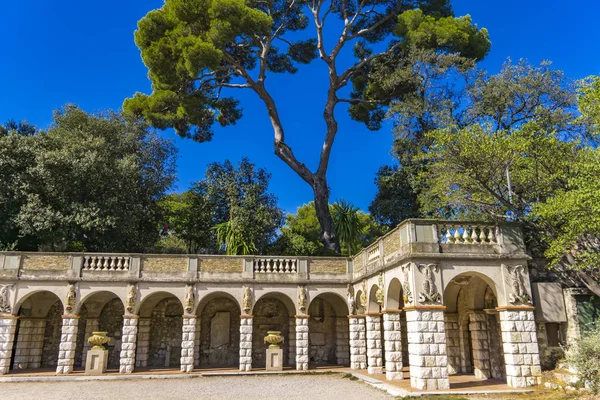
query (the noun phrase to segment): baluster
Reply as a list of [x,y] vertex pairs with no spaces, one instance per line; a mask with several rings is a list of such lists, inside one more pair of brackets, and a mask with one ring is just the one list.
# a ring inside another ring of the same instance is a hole
[[266,267],[264,263],[264,261],[263,259],[259,259],[259,272],[263,273],[266,272]]
[[478,242],[478,236],[476,232],[477,226],[473,227],[472,226],[471,241],[471,242],[476,243]]
[[480,227],[480,234],[479,236],[480,244],[485,244],[486,240],[485,227],[481,226],[483,227]]
[[93,270],[98,270],[100,267],[99,261],[101,261],[97,258],[99,257],[94,257],[96,256],[92,257],[94,267]]
[[291,272],[291,260],[287,259],[285,259],[284,262],[284,273],[288,273]]
[[491,243],[496,243],[496,239],[494,229],[495,231],[495,227],[490,227],[489,230],[488,237],[488,241]]
[[460,240],[461,236],[459,230],[459,226],[455,226],[453,225],[454,232],[453,241],[455,243],[460,243]]
[[467,244],[469,241],[468,226],[463,226],[463,233],[462,238],[464,243]]
[[451,228],[449,225],[445,225],[444,228],[446,231],[446,236],[445,234],[446,242],[447,243],[452,243],[452,239]]
[[117,269],[114,266],[114,258],[112,257],[108,257],[108,270],[112,270]]

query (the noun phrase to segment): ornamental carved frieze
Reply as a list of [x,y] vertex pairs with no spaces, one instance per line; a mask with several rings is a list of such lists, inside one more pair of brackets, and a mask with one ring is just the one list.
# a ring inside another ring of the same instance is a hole
[[137,296],[137,292],[136,285],[132,283],[128,285],[128,294],[126,300],[126,309],[127,313],[132,314],[134,313],[136,305]]
[[402,283],[403,295],[403,300],[405,305],[412,305],[414,300],[410,286],[410,275],[411,263],[403,265],[401,268],[403,277]]
[[7,284],[0,286],[0,313],[6,313],[8,314],[12,312],[11,304],[10,303],[9,292],[11,287],[15,285],[12,284]]
[[195,306],[195,300],[194,285],[192,284],[187,284],[186,287],[186,293],[184,301],[184,309],[186,314],[191,314],[194,312]]
[[244,291],[242,302],[243,310],[246,315],[248,315],[251,313],[253,304],[253,298],[251,289],[249,286],[245,286]]
[[439,271],[437,264],[419,264],[418,267],[419,271],[423,274],[424,278],[422,290],[419,294],[419,303],[424,304],[441,304],[441,295],[438,291],[437,287],[435,283],[435,275],[433,275]]
[[73,314],[75,310],[76,302],[76,298],[77,296],[75,288],[75,284],[71,283],[70,285],[69,283],[67,294],[65,300],[65,313],[68,314]]
[[514,305],[520,305],[518,304],[528,305],[532,305],[532,300],[525,287],[524,279],[526,272],[526,267],[523,265],[519,265],[515,266],[507,266],[508,273],[511,278],[512,293],[509,296],[509,302]]

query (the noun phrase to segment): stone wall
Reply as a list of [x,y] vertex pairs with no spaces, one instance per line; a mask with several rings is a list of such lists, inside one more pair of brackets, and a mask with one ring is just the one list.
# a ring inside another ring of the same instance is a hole
[[308,322],[309,332],[309,358],[310,362],[318,365],[329,364],[337,364],[336,351],[336,316],[332,306],[329,302],[321,298],[316,298],[311,303],[308,314],[311,315]]
[[145,272],[167,273],[186,272],[188,267],[188,262],[186,258],[178,257],[144,257],[141,259],[142,265],[142,271]]
[[346,366],[350,365],[350,357],[349,334],[349,322],[347,316],[341,317],[336,317],[336,353],[337,365],[342,365]]
[[239,351],[240,313],[239,306],[232,300],[228,298],[219,298],[211,300],[201,311],[200,322],[200,347],[199,362],[201,366],[237,366],[239,361]]
[[42,349],[41,367],[43,368],[56,367],[58,358],[61,334],[62,318],[61,319],[62,310],[62,306],[59,300],[49,309],[46,320],[46,324],[44,332],[44,341]]
[[351,369],[366,369],[367,367],[366,333],[365,318],[364,316],[349,316],[349,333],[350,355],[350,363]]
[[347,263],[345,258],[335,259],[320,259],[311,259],[309,263],[309,273],[335,274],[345,274],[347,269]]
[[289,362],[288,358],[289,354],[289,314],[286,307],[280,300],[273,298],[262,298],[254,305],[252,359],[252,364],[254,368],[264,368],[266,364],[265,360],[267,345],[264,344],[264,337],[267,336],[267,331],[279,330],[286,341],[280,346],[283,350],[283,365],[287,365]]
[[459,374],[461,370],[460,338],[459,319],[457,313],[445,313],[445,322],[448,364],[448,371],[449,375]]
[[154,308],[151,315],[150,334],[148,358],[148,366],[153,367],[179,367],[180,363],[182,334],[182,317],[183,311],[180,301],[174,298],[168,298],[159,302]]
[[239,258],[229,257],[227,258],[203,258],[199,261],[199,265],[200,271],[205,272],[220,272],[224,273],[235,272],[242,272],[243,268],[244,258]]
[[502,336],[498,314],[489,314],[487,317],[487,329],[489,341],[490,367],[491,377],[497,379],[505,378],[506,374],[504,357],[502,345]]
[[71,260],[69,256],[63,255],[36,255],[35,257],[24,255],[22,258],[22,268],[25,270],[69,270],[71,267]]
[[[564,358],[565,354],[563,348],[559,346],[549,346],[548,344],[546,328],[546,323],[537,323],[537,334],[539,346],[540,358],[542,370],[551,370],[555,368],[558,361]],[[566,336],[567,327],[567,323],[560,323],[561,337]]]
[[124,307],[120,299],[113,299],[106,304],[101,311],[98,323],[98,328],[100,331],[107,332],[107,336],[111,338],[111,342],[105,346],[109,351],[108,368],[119,368],[122,338]]

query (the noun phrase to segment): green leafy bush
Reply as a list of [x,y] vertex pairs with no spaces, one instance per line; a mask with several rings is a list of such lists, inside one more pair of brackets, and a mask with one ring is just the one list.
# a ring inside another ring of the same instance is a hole
[[600,324],[596,324],[596,326],[582,333],[581,338],[572,346],[568,350],[566,354],[567,363],[575,368],[594,394],[600,393]]

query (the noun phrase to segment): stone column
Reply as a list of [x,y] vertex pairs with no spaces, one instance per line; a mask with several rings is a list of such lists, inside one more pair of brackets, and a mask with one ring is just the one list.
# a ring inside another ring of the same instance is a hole
[[201,324],[201,319],[197,317],[196,318],[196,325],[194,343],[194,367],[199,367],[200,365],[200,344],[201,340],[200,336]]
[[183,315],[182,336],[180,367],[182,372],[192,372],[194,367],[194,353],[196,330],[197,317],[194,315]]
[[134,371],[136,358],[136,351],[138,336],[138,329],[139,317],[136,315],[124,315],[123,323],[122,338],[120,357],[120,364],[119,373],[131,373]]
[[345,317],[336,317],[336,351],[337,365],[349,365],[350,361],[349,348],[349,334],[348,319]]
[[79,319],[79,316],[75,315],[62,315],[61,341],[59,347],[59,354],[57,362],[57,367],[56,374],[67,374],[72,372],[74,362],[77,336]]
[[147,367],[148,363],[149,343],[150,339],[151,319],[149,318],[138,318],[138,327],[137,342],[135,362],[135,367]]
[[471,346],[473,350],[473,367],[475,377],[486,379],[490,378],[490,363],[489,340],[487,330],[487,318],[484,311],[469,311],[469,328],[471,335]]
[[295,317],[290,317],[288,324],[288,334],[289,338],[287,339],[288,347],[288,365],[295,368],[296,348],[296,326]]
[[351,369],[367,369],[367,359],[366,338],[365,315],[348,315],[349,323],[350,361]]
[[16,329],[18,320],[18,317],[7,315],[0,315],[0,374],[6,374],[9,372]]
[[309,338],[308,315],[297,315],[296,318],[296,370],[308,370],[309,352]]
[[507,382],[510,387],[520,388],[539,384],[541,381],[541,370],[536,328],[533,311],[534,307],[523,306],[519,307],[512,307],[498,308],[499,312],[506,369]]
[[13,369],[18,369],[39,368],[41,364],[44,336],[44,331],[46,320],[37,318],[25,318],[21,317],[19,324],[19,331],[16,345]]
[[448,364],[448,374],[453,375],[461,372],[460,340],[460,334],[458,317],[458,313],[445,313],[444,317],[445,319],[446,341]]
[[447,364],[446,339],[444,320],[444,306],[431,305],[433,306],[416,306],[405,308],[406,312],[410,369],[411,387],[421,390],[449,390],[449,384]]
[[403,366],[402,353],[402,338],[400,318],[401,310],[383,310],[384,330],[385,365],[386,377],[387,380],[396,380],[403,379],[403,374],[402,370]]
[[366,326],[367,358],[368,374],[383,374],[383,349],[381,337],[381,313],[368,313],[366,316]]
[[85,368],[87,359],[87,353],[93,346],[88,342],[88,338],[90,338],[95,331],[99,331],[99,318],[87,318],[86,323],[84,335],[84,339],[82,351],[82,357],[81,366]]
[[253,315],[240,315],[240,323],[239,368],[240,371],[252,371],[252,353],[253,319]]

